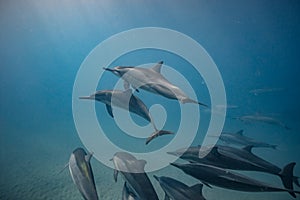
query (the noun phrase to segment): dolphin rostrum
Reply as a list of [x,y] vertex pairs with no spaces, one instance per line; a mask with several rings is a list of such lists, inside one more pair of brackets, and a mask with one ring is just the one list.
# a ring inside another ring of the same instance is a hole
[[257,115],[247,115],[239,117],[236,117],[232,119],[236,119],[246,123],[257,122],[268,124],[279,126],[284,128],[285,129],[289,130],[292,129],[285,124],[277,119],[267,116],[260,115],[256,114]]
[[209,152],[205,157],[201,158],[199,156],[200,146],[194,147],[190,147],[186,149],[180,149],[174,152],[167,152],[173,155],[178,156],[182,159],[186,160],[193,163],[200,163],[228,169],[248,171],[257,171],[271,174],[279,176],[285,188],[293,190],[293,181],[299,187],[298,177],[293,176],[293,170],[295,163],[288,164],[282,169],[271,163],[259,157],[252,153],[253,146],[247,146],[241,149],[227,146],[217,145],[208,150]]
[[172,163],[170,164],[184,171],[187,174],[199,180],[203,183],[208,186],[213,185],[224,188],[241,191],[252,192],[288,192],[294,197],[296,197],[295,193],[300,194],[300,191],[296,191],[288,189],[278,188],[243,175],[241,174],[235,173],[225,169],[210,165],[203,164],[199,163],[194,163],[184,164]]
[[98,200],[98,196],[97,193],[93,174],[92,169],[90,164],[90,160],[92,156],[92,154],[88,154],[81,148],[76,148],[72,153],[69,160],[69,170],[73,181],[84,198],[86,200]]
[[103,68],[106,70],[111,72],[117,76],[122,78],[124,81],[124,89],[128,89],[130,85],[136,90],[140,88],[153,93],[166,97],[166,98],[179,100],[182,103],[194,103],[208,107],[204,104],[191,99],[178,87],[169,82],[161,73],[161,68],[163,61],[157,63],[154,67],[150,68],[146,68],[127,66],[119,66],[112,68]]
[[[235,144],[239,145],[246,146],[250,145],[254,147],[263,147],[276,149],[277,147],[277,145],[270,144],[263,142],[257,141],[251,138],[246,136],[243,134],[243,130],[239,130],[238,132],[234,133],[226,132],[222,132],[220,136],[218,136],[220,140],[230,144]],[[215,137],[217,137],[216,136],[212,136]]]
[[171,200],[169,199],[176,200],[205,200],[205,199],[202,194],[202,190],[203,186],[202,184],[197,184],[193,186],[190,187],[179,181],[169,177],[161,176],[163,177],[158,177],[154,175],[154,177],[159,183],[165,193],[165,200]]
[[140,116],[146,120],[151,123],[155,131],[152,135],[147,138],[146,143],[147,144],[155,138],[159,136],[169,134],[174,134],[171,131],[159,130],[156,127],[148,109],[141,99],[140,100],[137,96],[133,95],[131,89],[129,89],[125,91],[117,90],[101,90],[89,96],[78,97],[81,99],[85,99],[96,100],[105,104],[108,112],[111,117],[114,117],[112,110],[112,106],[114,106],[127,110]]
[[139,160],[137,159],[132,155],[128,153],[124,152],[118,152],[113,156],[112,160],[115,167],[114,174],[114,180],[117,181],[117,177],[119,172],[123,175],[123,179],[125,180],[129,193],[133,197],[137,199],[150,200],[158,200],[158,197],[149,178],[145,172],[144,169],[146,162],[145,160]]

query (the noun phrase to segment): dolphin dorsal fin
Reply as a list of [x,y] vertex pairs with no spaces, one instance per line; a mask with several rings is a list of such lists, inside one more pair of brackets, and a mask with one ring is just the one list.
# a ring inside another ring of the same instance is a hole
[[246,152],[252,153],[252,148],[255,146],[251,145],[246,145],[248,146],[243,147],[243,150],[248,151]]
[[144,168],[147,163],[147,161],[142,159],[141,160],[137,160],[137,162],[142,166],[143,170]]
[[152,66],[152,70],[153,70],[158,73],[162,72],[161,71],[161,67],[163,63],[163,61],[158,62],[153,68]]
[[93,152],[90,153],[89,152],[86,156],[85,154],[85,158],[86,162],[90,162],[91,158],[93,154]]
[[235,133],[242,136],[243,136],[243,130],[244,129],[240,130],[237,132]]

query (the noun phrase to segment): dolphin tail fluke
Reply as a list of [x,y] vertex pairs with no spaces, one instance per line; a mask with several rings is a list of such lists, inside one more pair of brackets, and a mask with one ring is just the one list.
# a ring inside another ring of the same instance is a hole
[[299,177],[295,176],[294,175],[293,180],[294,184],[298,186],[299,188],[300,186],[299,181]]
[[282,170],[279,174],[280,177],[285,188],[289,190],[289,194],[295,198],[296,196],[294,192],[293,191],[293,182],[294,178],[293,174],[293,170],[296,163],[294,162],[287,164]]
[[152,135],[148,137],[146,141],[146,145],[148,144],[154,139],[159,136],[165,135],[174,134],[173,132],[164,130],[157,130],[152,134],[150,134]]
[[193,103],[198,104],[205,107],[207,107],[209,106],[205,104],[194,100],[189,98],[186,98],[180,101],[184,104],[187,103]]

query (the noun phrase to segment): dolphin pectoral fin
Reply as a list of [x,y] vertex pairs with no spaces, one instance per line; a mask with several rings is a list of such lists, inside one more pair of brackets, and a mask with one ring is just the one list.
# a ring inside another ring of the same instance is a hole
[[69,165],[69,163],[66,163],[64,167],[62,167],[64,168],[60,170],[57,174],[57,175],[63,172]]
[[112,107],[110,105],[106,104],[106,107],[107,111],[112,118],[114,118],[112,110]]
[[148,137],[146,141],[146,146],[148,144],[155,138],[162,135],[173,134],[175,134],[173,132],[164,130],[158,130],[160,131],[155,131],[152,135]]
[[117,179],[119,171],[115,169],[114,170],[114,181],[117,182]]
[[203,187],[203,184],[196,184],[192,186],[187,189],[187,191],[191,191],[190,193],[192,194],[193,193],[198,194],[192,191],[195,191],[198,192],[199,191],[198,195],[199,193],[199,195],[195,196],[194,200],[195,199],[200,199],[199,196],[200,195],[201,197],[203,195],[202,191]]
[[152,66],[152,70],[158,73],[162,72],[161,71],[161,67],[163,63],[163,61],[158,62],[153,68]]
[[210,188],[211,188],[213,187],[206,182],[201,181],[204,185]]
[[255,146],[253,145],[248,145],[242,148],[242,149],[252,154],[252,148]]

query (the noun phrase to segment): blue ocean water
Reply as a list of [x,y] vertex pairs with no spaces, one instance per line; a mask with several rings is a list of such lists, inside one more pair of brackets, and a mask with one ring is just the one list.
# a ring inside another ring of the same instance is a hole
[[[67,171],[57,174],[68,161],[70,154],[76,147],[83,146],[78,136],[72,113],[72,97],[73,85],[80,66],[88,54],[101,42],[113,35],[133,28],[150,27],[160,27],[172,29],[183,33],[194,39],[206,49],[218,67],[224,82],[228,104],[238,108],[228,109],[224,130],[233,132],[244,129],[246,135],[255,139],[278,145],[278,150],[262,149],[255,149],[254,152],[281,167],[294,160],[297,164],[293,173],[300,176],[299,137],[300,105],[299,73],[300,19],[300,4],[298,0],[284,1],[216,1],[194,0],[186,2],[179,1],[107,1],[78,1],[45,1],[30,0],[20,1],[0,1],[0,45],[1,70],[0,77],[0,162],[1,166],[0,181],[0,199],[82,199]],[[208,92],[202,77],[197,74],[186,60],[170,53],[156,50],[145,49],[124,55],[114,61],[110,67],[117,65],[139,65],[163,60],[167,66],[171,66],[187,77],[196,93],[199,100],[208,104],[210,100]],[[93,159],[92,163],[100,199],[121,199],[122,181],[114,183],[112,170]],[[293,199],[286,193],[255,193],[235,192],[214,187],[213,189],[204,187],[204,196],[209,199]],[[168,116],[165,129],[177,130],[179,118],[173,112],[178,112],[178,102],[141,91],[135,93],[149,106],[158,102],[165,106]],[[281,127],[257,123],[244,123],[231,118],[258,114],[273,116],[288,125],[292,130],[286,130]],[[133,141],[139,145],[132,145],[117,133],[108,136],[123,148],[134,151],[143,151],[145,141]],[[98,119],[110,129],[118,131],[103,104],[95,103]],[[187,183],[195,183],[195,180],[173,168],[169,167],[153,174],[175,176]],[[209,119],[209,113],[202,109],[203,115],[198,134],[194,142],[195,146],[202,141]],[[99,84],[97,89],[111,89],[118,78],[110,74],[105,74]],[[165,136],[155,140],[146,151],[154,150],[171,141],[172,137]],[[254,174],[259,178],[275,185],[281,186],[276,177],[259,174]],[[281,90],[254,95],[249,91],[266,88],[279,88]],[[133,115],[135,122],[145,126],[146,122]],[[152,182],[162,198],[162,191],[156,182]],[[94,91],[87,91],[86,96]]]

